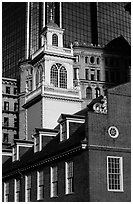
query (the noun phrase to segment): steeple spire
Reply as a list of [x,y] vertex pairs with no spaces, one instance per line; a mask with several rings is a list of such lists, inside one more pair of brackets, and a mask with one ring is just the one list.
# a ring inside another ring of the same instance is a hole
[[48,22],[52,22],[50,21],[54,22],[55,16],[55,8],[54,3],[49,2],[48,5],[48,11],[49,15]]

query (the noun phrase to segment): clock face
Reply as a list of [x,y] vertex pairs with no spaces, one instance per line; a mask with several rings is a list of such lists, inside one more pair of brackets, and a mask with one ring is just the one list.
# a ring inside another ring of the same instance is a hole
[[119,132],[117,128],[115,126],[111,126],[110,128],[109,126],[108,132],[109,136],[113,138],[117,138],[119,136]]

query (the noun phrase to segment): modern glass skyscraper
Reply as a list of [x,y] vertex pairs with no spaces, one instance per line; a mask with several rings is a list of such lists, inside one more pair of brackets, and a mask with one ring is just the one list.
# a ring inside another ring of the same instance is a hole
[[65,29],[64,36],[64,45],[68,46],[75,41],[78,41],[78,43],[98,45],[99,44],[104,45],[113,39],[121,35],[130,43],[130,18],[131,18],[130,14],[126,11],[124,7],[126,3],[122,2],[57,2],[53,3],[47,2],[48,3],[38,2],[2,2],[2,48],[3,76],[6,77],[18,78],[19,74],[18,65],[19,60],[24,60],[30,58],[31,54],[33,53],[41,47],[41,36],[40,36],[42,29],[49,21],[51,14],[54,20],[61,28]]

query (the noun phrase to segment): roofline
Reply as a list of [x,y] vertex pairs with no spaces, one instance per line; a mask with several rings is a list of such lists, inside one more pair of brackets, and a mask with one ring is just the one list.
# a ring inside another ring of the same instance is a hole
[[78,151],[83,150],[82,145],[81,143],[81,145],[69,150],[64,152],[48,158],[43,160],[43,159],[40,161],[34,164],[34,163],[30,165],[25,166],[27,167],[23,167],[19,168],[18,166],[17,170],[15,170],[12,172],[7,173],[7,176],[5,172],[5,176],[2,177],[2,179],[3,179],[13,176],[15,174],[20,173],[21,170],[21,173],[28,170],[29,169],[34,168],[38,166],[42,165],[46,163],[48,163],[54,160],[56,160],[65,156],[69,154],[69,155],[73,153]]

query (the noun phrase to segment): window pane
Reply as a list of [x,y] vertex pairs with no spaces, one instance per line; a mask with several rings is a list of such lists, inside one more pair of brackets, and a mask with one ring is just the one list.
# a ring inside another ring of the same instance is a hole
[[121,158],[109,157],[108,158],[108,186],[109,190],[122,190],[122,180],[121,182],[122,177],[120,167],[121,169]]
[[67,88],[67,72],[65,68],[66,67],[61,67],[60,70],[60,88]]
[[51,85],[56,86],[54,87],[58,87],[58,70],[56,66],[57,65],[53,65],[51,68],[50,81]]

